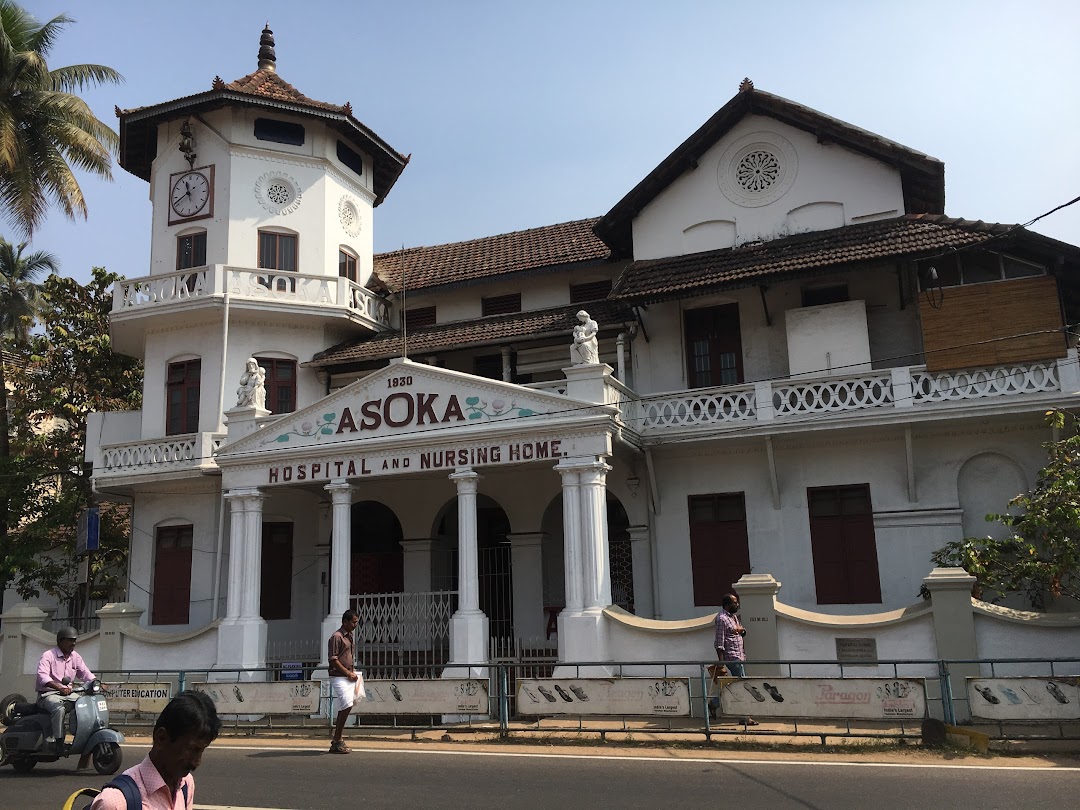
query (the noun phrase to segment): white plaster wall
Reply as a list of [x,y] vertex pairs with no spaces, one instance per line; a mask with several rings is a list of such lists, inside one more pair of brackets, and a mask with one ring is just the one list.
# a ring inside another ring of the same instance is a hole
[[861,299],[833,304],[789,309],[784,312],[784,319],[788,345],[789,371],[792,375],[818,376],[838,373],[853,374],[870,370],[871,360],[865,303]]
[[141,437],[141,425],[142,415],[141,411],[116,411],[103,413],[92,412],[87,415],[86,426],[86,440],[84,458],[87,462],[93,462],[98,447],[107,444],[136,440]]
[[[337,135],[315,120],[260,110],[221,109],[204,116],[210,127],[195,121],[197,156],[196,167],[215,165],[214,217],[169,226],[169,176],[189,168],[178,148],[181,120],[159,127],[158,156],[153,164],[150,194],[154,208],[151,245],[151,274],[175,271],[177,233],[203,229],[207,231],[207,263],[256,268],[258,249],[257,233],[260,228],[298,233],[299,267],[301,273],[337,276],[337,250],[342,245],[357,253],[361,283],[367,280],[372,268],[373,227],[370,155],[358,151],[364,161],[365,173],[362,178],[336,160]],[[260,205],[255,192],[257,179],[268,172],[285,174],[295,180],[301,193],[300,207],[286,214],[272,214]],[[255,139],[254,120],[262,116],[303,123],[306,143],[300,147]],[[361,231],[356,237],[345,233],[338,217],[338,204],[344,195],[351,197],[361,217]]]
[[[153,626],[175,632],[207,625],[213,618],[212,602],[215,555],[220,497],[217,492],[177,492],[162,494],[142,494],[135,497],[132,522],[132,538],[129,566],[128,601],[146,610],[139,623],[149,626],[151,619],[151,595],[153,583],[155,528],[160,525],[192,524],[193,528],[193,542],[189,623],[183,625]],[[222,592],[223,596],[228,579],[222,576]]]
[[[714,629],[712,624],[701,628],[678,632],[653,631],[628,625],[608,619],[605,623],[608,646],[608,659],[615,661],[701,661],[713,664],[717,659],[713,645]],[[698,615],[706,615],[704,610]]]
[[162,672],[208,670],[214,666],[217,656],[217,628],[208,628],[206,632],[180,641],[174,641],[164,638],[160,641],[149,641],[129,636],[124,637],[123,652],[123,670],[145,670],[150,669]]
[[[769,285],[765,294],[772,325],[767,322],[759,291],[755,288],[733,290],[720,294],[697,297],[688,301],[651,304],[640,312],[646,328],[634,337],[632,355],[635,389],[640,394],[684,390],[687,385],[683,309],[738,303],[742,343],[744,377],[747,382],[761,380],[782,380],[790,374],[789,343],[786,319],[801,317],[801,289],[805,287],[847,283],[851,302],[831,306],[852,308],[860,301],[865,309],[865,322],[858,338],[863,346],[869,341],[870,360],[874,368],[913,364],[921,347],[921,337],[914,307],[910,305],[902,309],[895,271],[890,266],[849,274],[837,274]],[[805,362],[815,369],[821,366],[815,360]],[[855,328],[848,322],[847,339]],[[830,344],[845,342],[829,337]]]
[[[199,429],[202,433],[221,430],[222,413],[219,409],[221,378],[221,323],[219,319],[168,331],[148,333],[145,346],[142,422],[142,439],[158,438],[165,435],[167,365],[181,359],[201,358],[201,376]],[[305,328],[271,319],[259,320],[233,313],[230,322],[222,407],[227,410],[236,405],[236,389],[247,358],[256,355],[295,359],[297,363],[297,407],[302,408],[325,396],[325,388],[318,380],[313,370],[298,367],[327,345],[326,333],[320,324]]]
[[[982,659],[1007,659],[1028,658],[1043,659],[1080,658],[1080,624],[1069,626],[1042,626],[1037,621],[1011,621],[977,613],[974,618],[978,656]],[[996,676],[1080,675],[1080,660],[1071,662],[1055,664],[1052,674],[1049,663],[994,664],[993,671]],[[988,677],[991,673],[990,665],[983,665],[983,674]]]
[[[661,512],[654,517],[659,588],[658,608],[660,619],[685,619],[713,606],[694,606],[693,600],[687,495],[734,492],[745,492],[751,565],[754,573],[770,573],[783,583],[785,604],[837,614],[875,612],[903,607],[916,598],[922,579],[932,567],[929,555],[947,542],[963,537],[956,475],[967,458],[991,448],[1016,460],[1032,477],[1044,461],[1039,445],[1049,435],[1037,416],[1019,420],[983,420],[979,426],[917,428],[913,436],[917,500],[908,501],[906,455],[902,432],[892,427],[851,432],[773,438],[781,506],[774,510],[764,443],[730,439],[722,445],[679,444],[654,448],[654,463],[661,496]],[[882,592],[881,605],[817,605],[807,508],[807,487],[870,483]]]
[[[836,660],[836,638],[872,638],[876,640],[878,660],[915,660],[934,661],[938,657],[932,613],[915,618],[873,627],[826,627],[803,622],[784,615],[777,615],[780,658],[784,660]],[[844,674],[849,676],[882,677],[902,676],[921,677],[936,677],[938,673],[936,664],[922,665],[898,665],[896,671],[890,663],[876,666],[862,667],[844,666]],[[791,674],[795,677],[831,677],[841,675],[838,665],[806,665],[801,667],[793,667]]]
[[[699,159],[697,168],[688,170],[647,206],[633,222],[634,258],[649,259],[729,246],[727,229],[711,229],[716,241],[712,245],[702,238],[686,239],[683,232],[702,222],[735,222],[736,243],[777,238],[804,229],[834,227],[834,215],[825,216],[818,211],[800,216],[797,210],[816,202],[843,205],[844,224],[877,216],[895,216],[905,213],[899,171],[834,144],[819,144],[812,135],[763,116],[747,116]],[[793,185],[784,195],[770,204],[754,208],[738,206],[721,193],[717,177],[719,162],[730,144],[744,137],[762,131],[778,133],[790,142],[798,157],[798,172]],[[797,212],[789,221],[789,212]]]

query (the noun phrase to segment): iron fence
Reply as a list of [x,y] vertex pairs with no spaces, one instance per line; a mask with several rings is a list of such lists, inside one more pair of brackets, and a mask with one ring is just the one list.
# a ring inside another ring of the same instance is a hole
[[[923,721],[931,717],[956,726],[958,715],[964,724],[983,730],[994,740],[1080,740],[1080,720],[998,721],[969,717],[963,678],[988,679],[1040,675],[1080,689],[1080,658],[932,660],[907,659],[849,662],[831,660],[746,662],[747,681],[767,677],[786,691],[794,678],[901,680],[919,678],[925,685],[925,710],[918,716],[881,720],[842,716],[764,718],[761,726],[748,726],[742,717],[716,717],[716,690],[711,672],[716,662],[686,661],[557,663],[550,648],[518,641],[512,645],[492,645],[493,660],[475,664],[415,663],[408,666],[364,668],[366,680],[412,681],[478,675],[487,681],[487,713],[478,715],[398,713],[353,715],[349,724],[358,729],[396,729],[417,732],[436,729],[482,732],[500,736],[579,733],[705,736],[706,740],[728,736],[819,739],[823,745],[831,738],[913,740],[921,737]],[[532,713],[518,705],[522,682],[537,679],[581,679],[583,684],[630,679],[677,679],[686,683],[689,711],[679,716],[646,716],[638,714]],[[171,695],[197,682],[234,683],[288,679],[280,663],[259,669],[235,670],[191,669],[182,671],[153,669],[100,672],[105,682],[167,684]],[[226,715],[226,726],[235,730],[330,728],[334,713],[327,681],[322,681],[318,713],[261,716]],[[111,712],[119,726],[151,727],[156,717],[136,712]],[[313,667],[304,667],[301,678],[319,680],[327,676]]]

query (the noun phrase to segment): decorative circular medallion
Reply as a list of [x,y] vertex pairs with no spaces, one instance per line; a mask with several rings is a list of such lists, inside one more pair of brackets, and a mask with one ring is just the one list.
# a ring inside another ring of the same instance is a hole
[[725,151],[718,165],[718,183],[721,190],[732,202],[745,207],[758,207],[766,205],[782,197],[793,185],[798,169],[798,159],[793,146],[786,138],[772,132],[760,132],[745,136],[735,141]]
[[290,176],[274,172],[268,172],[259,177],[255,185],[255,195],[261,206],[272,214],[279,215],[288,215],[297,209],[302,201],[298,183]]
[[354,199],[347,195],[343,195],[339,201],[338,210],[340,223],[347,234],[352,237],[358,236],[362,227],[362,222],[359,209]]

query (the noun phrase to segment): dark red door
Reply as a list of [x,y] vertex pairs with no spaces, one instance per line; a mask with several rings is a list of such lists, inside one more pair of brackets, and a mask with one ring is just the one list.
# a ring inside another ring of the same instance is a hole
[[733,591],[732,584],[751,570],[743,492],[689,496],[690,543],[695,605],[712,606],[721,604],[722,596]]
[[264,620],[291,619],[292,568],[293,564],[293,523],[264,523],[262,540],[260,613]]
[[192,525],[160,527],[156,530],[153,593],[151,623],[155,625],[176,624],[185,624],[189,622],[193,529]]
[[743,381],[741,338],[738,304],[729,304],[720,306],[688,310],[684,312],[687,364],[687,377],[690,388],[737,384]]
[[857,604],[881,602],[880,581],[869,484],[839,487],[808,489],[811,540],[818,604]]

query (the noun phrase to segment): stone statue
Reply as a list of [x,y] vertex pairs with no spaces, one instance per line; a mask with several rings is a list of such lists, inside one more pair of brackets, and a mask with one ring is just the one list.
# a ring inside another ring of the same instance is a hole
[[576,313],[579,324],[573,329],[573,343],[571,347],[571,355],[572,365],[595,364],[599,363],[598,344],[597,339],[598,325],[584,309]]
[[240,379],[237,391],[237,407],[253,407],[265,409],[265,370],[259,366],[255,358],[248,358],[245,369]]

